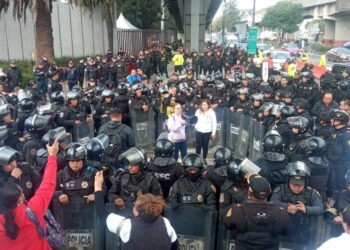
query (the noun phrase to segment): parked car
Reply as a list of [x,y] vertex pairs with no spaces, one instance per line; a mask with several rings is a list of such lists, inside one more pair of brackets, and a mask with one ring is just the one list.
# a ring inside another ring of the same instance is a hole
[[345,48],[341,47],[337,48],[334,48],[328,51],[326,55],[327,59],[330,61],[341,62],[345,62],[350,61],[350,49]]
[[342,47],[349,49],[350,49],[350,41],[349,41],[345,43]]
[[273,63],[273,66],[275,70],[280,70],[283,68],[283,64],[288,60],[291,60],[292,58],[290,54],[286,51],[274,51],[270,52],[266,51],[265,54],[266,57],[268,52],[271,55]]
[[291,56],[295,56],[299,57],[304,51],[304,50],[298,47],[297,44],[296,44],[292,42],[288,43],[283,44],[281,49],[288,52]]

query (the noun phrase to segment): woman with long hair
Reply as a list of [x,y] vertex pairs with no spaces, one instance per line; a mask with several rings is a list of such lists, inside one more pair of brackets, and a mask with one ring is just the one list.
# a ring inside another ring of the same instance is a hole
[[196,134],[196,154],[201,154],[201,150],[203,149],[203,160],[206,165],[206,159],[208,154],[209,142],[210,139],[214,140],[215,138],[217,123],[216,115],[213,109],[211,109],[211,105],[208,99],[203,99],[200,104],[195,114],[198,117],[198,121],[195,126]]
[[48,160],[42,182],[35,194],[27,203],[22,190],[17,184],[10,182],[6,183],[0,190],[0,250],[47,250],[51,249],[45,237],[41,238],[39,235],[37,227],[29,218],[26,214],[26,208],[28,207],[33,211],[42,227],[46,230],[44,219],[44,215],[47,210],[55,189],[56,185],[57,160],[56,157],[58,150],[58,142],[57,141],[51,146],[47,146],[48,154]]

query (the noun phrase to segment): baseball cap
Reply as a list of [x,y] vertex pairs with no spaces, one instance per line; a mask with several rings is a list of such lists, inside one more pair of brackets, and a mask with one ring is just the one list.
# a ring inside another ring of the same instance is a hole
[[252,174],[248,176],[247,181],[248,182],[250,191],[252,192],[255,197],[259,199],[263,199],[267,198],[271,191],[270,183],[269,183],[267,179],[257,174]]
[[120,108],[112,108],[110,112],[111,116],[113,114],[118,114],[118,115],[122,114],[122,112]]
[[305,178],[301,176],[291,176],[289,180],[289,183],[293,185],[305,185]]

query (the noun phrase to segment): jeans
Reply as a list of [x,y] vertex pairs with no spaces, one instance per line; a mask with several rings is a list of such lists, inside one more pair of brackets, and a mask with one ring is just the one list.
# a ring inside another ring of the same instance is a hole
[[208,154],[209,143],[210,137],[212,133],[213,132],[203,133],[196,131],[196,154],[199,154],[200,156],[201,152],[202,148],[203,148],[203,159],[206,159]]
[[174,156],[175,160],[178,160],[179,150],[181,153],[181,158],[183,159],[187,154],[187,144],[186,140],[178,142],[175,143],[175,147]]

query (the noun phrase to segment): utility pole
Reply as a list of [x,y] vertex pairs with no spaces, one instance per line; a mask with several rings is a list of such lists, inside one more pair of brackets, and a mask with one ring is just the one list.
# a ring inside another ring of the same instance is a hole
[[225,40],[225,22],[226,6],[226,0],[224,0],[223,3],[224,4],[223,8],[223,12],[222,17],[223,15],[222,22],[222,44],[224,44]]
[[253,0],[253,7],[252,22],[252,26],[255,26],[255,10],[256,0]]

